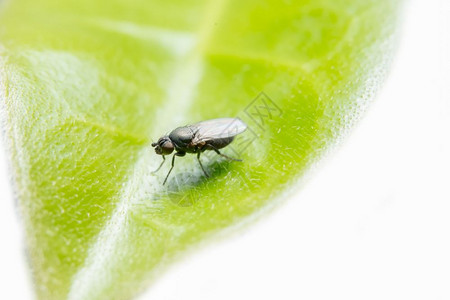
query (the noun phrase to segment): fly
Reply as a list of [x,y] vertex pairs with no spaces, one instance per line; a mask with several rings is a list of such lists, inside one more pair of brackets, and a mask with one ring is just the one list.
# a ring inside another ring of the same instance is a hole
[[167,135],[160,137],[158,141],[151,144],[157,154],[162,155],[163,160],[158,168],[153,172],[157,172],[161,168],[165,161],[165,156],[170,154],[175,150],[172,160],[171,168],[165,178],[163,185],[165,184],[174,166],[176,156],[184,157],[187,153],[196,153],[198,162],[206,177],[209,177],[202,164],[200,158],[201,153],[207,150],[213,150],[219,155],[229,160],[238,161],[242,160],[230,157],[218,151],[227,146],[234,140],[235,136],[245,131],[247,126],[240,118],[218,118],[176,128]]

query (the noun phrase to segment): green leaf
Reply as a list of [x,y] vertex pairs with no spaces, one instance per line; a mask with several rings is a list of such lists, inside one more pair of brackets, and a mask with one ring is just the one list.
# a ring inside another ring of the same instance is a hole
[[[226,227],[245,223],[282,200],[312,164],[351,127],[372,97],[386,69],[398,2],[390,0],[241,1],[161,0],[96,1],[82,0],[52,1],[12,0],[0,3],[0,94],[19,204],[26,230],[27,244],[38,299],[129,299],[160,275],[160,269],[192,245]],[[178,126],[216,117],[241,117],[250,128],[223,152],[243,158],[244,162],[228,162],[213,154],[201,157],[211,177],[206,179],[193,156],[178,159],[167,185],[161,185],[169,167],[168,161],[159,173],[152,174],[162,160],[150,146],[151,142]]]

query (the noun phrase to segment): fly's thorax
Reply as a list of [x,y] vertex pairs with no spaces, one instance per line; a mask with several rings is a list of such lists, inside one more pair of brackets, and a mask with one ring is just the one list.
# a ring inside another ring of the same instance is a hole
[[183,126],[185,127],[179,127],[172,131],[169,135],[169,137],[172,142],[177,149],[181,149],[183,150],[187,148],[192,141],[194,137],[195,133],[193,129],[188,126]]

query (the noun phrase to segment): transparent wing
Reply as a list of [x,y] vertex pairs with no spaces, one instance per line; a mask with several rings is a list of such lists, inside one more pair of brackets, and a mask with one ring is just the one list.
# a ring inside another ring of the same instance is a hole
[[196,132],[193,142],[195,143],[207,141],[215,139],[225,138],[229,138],[238,135],[246,130],[247,126],[241,119],[237,118],[217,118],[219,119],[214,119],[200,122],[195,124],[190,125]]

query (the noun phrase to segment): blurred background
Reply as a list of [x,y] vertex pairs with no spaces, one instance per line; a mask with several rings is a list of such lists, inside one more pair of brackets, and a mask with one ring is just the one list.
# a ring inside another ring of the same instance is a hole
[[[174,265],[140,298],[143,299],[324,299],[450,299],[450,243],[449,239],[450,221],[450,2],[445,0],[413,1],[406,2],[398,47],[389,75],[376,100],[363,119],[334,154],[324,159],[319,169],[312,171],[303,188],[272,214],[230,239],[205,247]],[[0,299],[32,299],[31,281],[28,274],[22,232],[11,189],[4,150],[0,152],[0,234],[2,241],[0,252]]]

